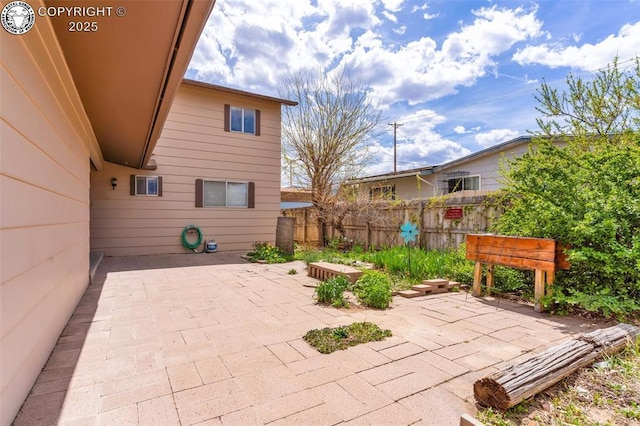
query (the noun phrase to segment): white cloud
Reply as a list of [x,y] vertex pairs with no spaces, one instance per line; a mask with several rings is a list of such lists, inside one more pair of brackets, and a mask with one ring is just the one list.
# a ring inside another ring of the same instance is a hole
[[376,95],[385,103],[391,104],[399,100],[406,100],[412,105],[456,93],[458,86],[471,86],[497,64],[492,58],[511,49],[515,43],[541,35],[541,22],[535,18],[536,9],[526,10],[522,8],[512,9],[500,9],[495,6],[474,11],[475,18],[474,22],[447,36],[440,49],[431,37],[423,37],[398,48],[385,46],[379,35],[370,30],[367,39],[368,43],[364,45],[361,39],[357,40],[352,51],[345,54],[342,63],[348,63],[359,74],[365,76],[364,81],[370,81]]
[[458,134],[463,134],[468,133],[464,126],[463,126],[457,125],[459,126],[454,127],[453,131]]
[[381,0],[383,5],[385,9],[392,12],[396,12],[400,11],[404,2],[404,0]]
[[[380,29],[386,14],[389,19],[395,19],[394,13],[402,8],[403,0],[353,0],[347,3],[340,0],[318,0],[316,6],[309,0],[283,3],[277,0],[266,0],[262,2],[218,0],[191,62],[189,75],[195,78],[268,94],[275,92],[280,73],[304,67],[329,69],[341,65],[349,65],[363,81],[371,84],[373,96],[380,99],[385,106],[403,99],[414,105],[455,93],[458,86],[471,86],[495,66],[493,57],[508,51],[515,43],[539,36],[541,24],[536,18],[536,9],[508,9],[493,7],[475,10],[473,22],[448,35],[440,47],[431,37],[423,37],[400,46],[384,43]],[[403,34],[406,29],[404,25],[396,29],[396,34]],[[417,9],[427,11],[429,5],[425,4]]]
[[407,30],[407,26],[405,25],[403,25],[397,28],[393,29],[393,32],[399,35],[401,35],[405,34],[406,30]]
[[617,35],[610,35],[598,43],[594,44],[586,43],[580,46],[566,46],[559,44],[544,44],[537,46],[529,46],[516,52],[512,59],[522,65],[535,64],[545,65],[552,68],[564,66],[591,71],[604,67],[611,62],[617,54],[622,61],[635,57],[639,53],[640,39],[640,22],[624,25],[619,31]]
[[[446,118],[431,110],[420,110],[402,117],[396,121],[403,125],[397,129],[397,171],[441,164],[470,154],[471,151],[454,141],[444,138],[437,132],[436,127],[446,122]],[[393,170],[393,145],[384,146],[377,142],[370,147],[369,151],[374,157],[373,165],[370,169],[370,175],[385,173]]]
[[420,11],[424,11],[423,15],[423,19],[428,20],[430,20],[436,18],[440,16],[438,13],[432,14],[431,14],[426,11],[429,9],[429,5],[426,3],[421,6],[414,6],[411,11],[411,13],[414,13]]
[[513,139],[519,136],[520,134],[519,132],[514,130],[508,129],[493,129],[493,130],[475,135],[476,142],[485,148]]
[[[383,21],[376,15],[375,4],[368,0],[353,0],[346,4],[339,0],[318,0],[316,7],[308,0],[297,0],[293,2],[281,2],[277,0],[266,0],[259,2],[244,0],[232,1],[218,0],[199,42],[190,65],[189,75],[201,80],[230,85],[264,93],[266,88],[274,92],[281,71],[305,67],[316,68],[330,68],[342,55],[353,50],[354,41],[352,34],[375,28]],[[390,8],[395,2],[390,2]]]

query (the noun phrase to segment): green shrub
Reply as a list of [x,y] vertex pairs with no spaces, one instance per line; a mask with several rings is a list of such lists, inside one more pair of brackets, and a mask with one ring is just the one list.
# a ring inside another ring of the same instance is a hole
[[316,297],[319,303],[330,305],[337,307],[347,307],[348,303],[344,297],[343,292],[349,287],[349,282],[344,276],[337,276],[320,283],[315,290]]
[[390,305],[392,298],[392,283],[388,276],[383,273],[376,271],[366,271],[363,275],[356,283],[353,287],[353,291],[360,302],[366,306],[379,309],[386,309]]
[[256,262],[260,261],[271,264],[276,263],[285,263],[294,260],[292,256],[287,255],[279,249],[279,248],[263,242],[264,243],[254,243],[253,247],[254,247],[253,251],[247,253],[247,257],[253,262]]
[[608,288],[594,288],[587,292],[574,289],[567,289],[559,288],[543,300],[543,304],[548,308],[556,312],[566,314],[575,313],[580,310],[594,313],[597,312],[608,318],[615,317],[619,317],[623,318],[628,315],[632,315],[640,310],[640,303],[635,300],[615,294]]
[[444,276],[451,280],[459,282],[463,284],[472,284],[474,276],[474,262],[466,259],[466,248],[465,244],[461,244],[456,250],[452,250],[448,252],[449,257],[447,262],[444,266],[441,276]]
[[640,108],[640,58],[635,58],[635,66],[620,68],[616,57],[610,65],[601,69],[586,80],[569,74],[563,89],[556,89],[543,82],[536,95],[539,104],[535,109],[543,115],[537,121],[540,128],[525,154],[508,161],[503,171],[506,209],[497,222],[495,231],[503,234],[556,239],[570,246],[568,252],[571,269],[557,276],[553,286],[560,290],[551,297],[559,304],[575,303],[586,309],[595,309],[605,314],[628,307],[616,301],[640,301],[640,137],[638,115]]
[[507,267],[499,266],[495,266],[494,271],[494,284],[498,292],[509,293],[515,293],[526,297],[533,296],[534,287],[533,278],[533,271],[528,271]]

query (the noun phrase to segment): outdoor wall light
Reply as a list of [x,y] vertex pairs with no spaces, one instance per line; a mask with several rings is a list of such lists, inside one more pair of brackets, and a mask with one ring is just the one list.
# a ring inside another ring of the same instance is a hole
[[116,177],[112,177],[111,180],[111,185],[113,189],[114,191],[117,185],[118,181]]

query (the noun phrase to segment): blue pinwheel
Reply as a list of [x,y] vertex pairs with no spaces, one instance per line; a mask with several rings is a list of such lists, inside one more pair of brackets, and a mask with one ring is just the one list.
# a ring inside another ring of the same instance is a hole
[[418,230],[416,225],[409,221],[405,222],[400,228],[402,237],[406,243],[415,242],[416,238],[418,235]]
[[408,254],[407,258],[408,264],[409,275],[412,276],[411,269],[411,249],[408,243],[415,242],[419,232],[416,225],[409,221],[407,221],[400,227],[401,235],[404,240],[408,250]]

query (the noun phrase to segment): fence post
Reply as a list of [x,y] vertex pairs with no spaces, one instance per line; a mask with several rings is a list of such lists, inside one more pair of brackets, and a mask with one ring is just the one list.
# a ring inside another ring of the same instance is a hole
[[306,219],[307,215],[307,211],[308,210],[304,209],[302,211],[302,243],[305,244],[306,244],[307,236],[307,231],[306,229],[307,225],[307,221]]

